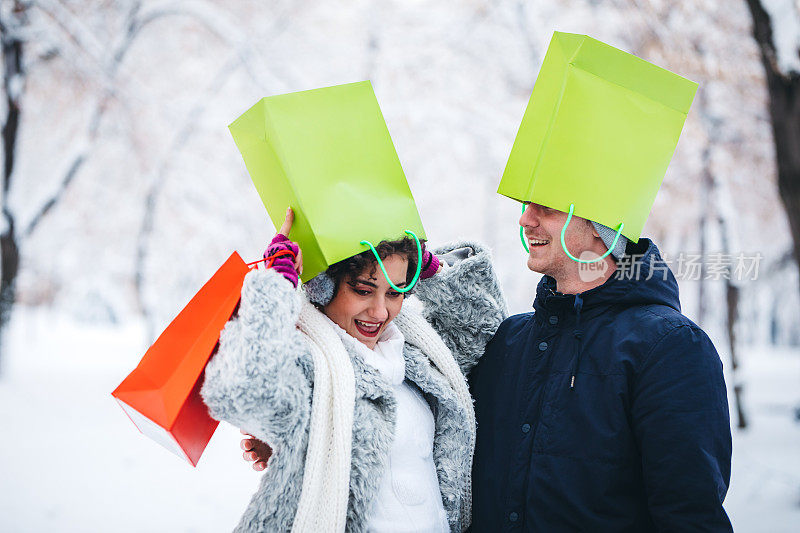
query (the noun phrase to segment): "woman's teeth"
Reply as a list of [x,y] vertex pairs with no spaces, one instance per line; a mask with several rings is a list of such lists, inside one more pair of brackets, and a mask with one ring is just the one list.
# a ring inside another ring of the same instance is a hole
[[377,333],[381,326],[383,322],[368,322],[357,320],[355,321],[356,326],[361,333],[367,335],[373,335]]

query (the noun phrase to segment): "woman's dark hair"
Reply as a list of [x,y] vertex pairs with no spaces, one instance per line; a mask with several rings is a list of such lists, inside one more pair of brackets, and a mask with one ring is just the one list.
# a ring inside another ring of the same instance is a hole
[[[333,280],[335,285],[334,294],[338,292],[341,282],[353,279],[373,266],[378,267],[374,254],[370,249],[356,255],[330,265],[326,272]],[[416,273],[418,254],[416,243],[412,238],[406,237],[401,239],[392,241],[381,241],[375,248],[381,260],[393,255],[399,255],[408,259],[408,267],[405,282],[410,283]]]

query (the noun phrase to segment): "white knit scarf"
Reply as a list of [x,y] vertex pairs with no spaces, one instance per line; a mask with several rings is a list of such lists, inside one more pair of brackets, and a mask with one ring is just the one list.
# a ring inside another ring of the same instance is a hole
[[314,382],[310,420],[309,439],[303,478],[302,490],[292,529],[292,533],[338,533],[345,530],[346,522],[351,462],[352,431],[355,393],[355,380],[350,358],[336,332],[321,313],[309,301],[304,301],[297,325],[308,338],[314,366]]
[[[355,388],[352,364],[343,344],[333,327],[313,305],[305,300],[298,322],[299,329],[309,338],[314,367],[314,383],[310,421],[310,429],[301,496],[292,529],[293,533],[341,532],[345,530],[350,476],[353,415]],[[467,428],[469,436],[470,464],[465,476],[461,520],[463,529],[471,523],[471,466],[475,440],[475,413],[466,380],[452,354],[439,336],[412,302],[407,299],[402,310],[394,320],[407,342],[419,348],[448,381],[467,417]]]

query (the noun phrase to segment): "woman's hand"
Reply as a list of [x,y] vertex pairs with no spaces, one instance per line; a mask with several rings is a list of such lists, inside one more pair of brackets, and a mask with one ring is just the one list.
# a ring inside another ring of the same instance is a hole
[[243,430],[239,431],[247,437],[241,441],[241,448],[244,450],[243,457],[248,462],[253,461],[252,468],[257,471],[263,471],[266,467],[268,461],[272,454],[272,449],[265,443],[257,439]]
[[288,207],[284,222],[264,253],[264,258],[268,260],[267,264],[267,268],[272,268],[280,273],[296,287],[298,284],[298,278],[303,269],[302,258],[302,252],[299,247],[295,242],[289,240],[287,236],[291,229],[294,219],[294,212]]
[[441,265],[439,259],[434,254],[427,250],[427,248],[424,243],[423,245],[422,266],[420,276],[421,279],[427,279],[433,276],[441,270]]

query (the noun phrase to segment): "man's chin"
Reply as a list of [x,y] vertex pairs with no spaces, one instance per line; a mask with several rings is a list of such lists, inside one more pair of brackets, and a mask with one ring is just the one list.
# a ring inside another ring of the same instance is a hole
[[532,271],[543,274],[544,265],[544,261],[540,258],[528,257],[527,263],[527,267]]

